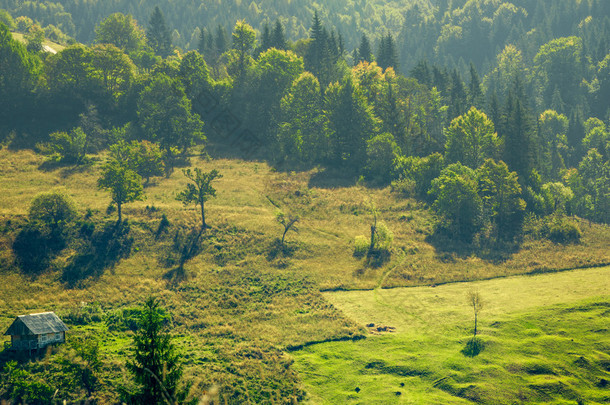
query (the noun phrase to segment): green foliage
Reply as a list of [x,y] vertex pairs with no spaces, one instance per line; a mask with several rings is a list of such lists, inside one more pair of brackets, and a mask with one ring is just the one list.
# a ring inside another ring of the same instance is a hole
[[183,154],[188,147],[205,140],[202,130],[203,124],[198,115],[194,114],[191,109],[191,103],[187,97],[180,83],[164,74],[160,74],[155,76],[139,95],[137,105],[138,121],[146,139],[159,143],[160,147],[166,152],[167,157],[165,161],[166,169],[170,174],[174,164],[171,158],[173,147],[178,148]]
[[514,172],[510,172],[507,165],[503,162],[497,163],[489,158],[476,172],[478,183],[478,195],[481,199],[482,203],[484,220],[490,220],[493,224],[495,228],[495,236],[502,239],[511,238],[517,234],[521,228],[521,224],[526,205],[525,201],[521,197],[521,188],[518,181],[518,175]]
[[150,17],[146,34],[148,45],[153,49],[155,53],[163,58],[169,56],[172,50],[172,42],[169,28],[168,28],[163,14],[158,6],[156,6]]
[[7,28],[11,30],[15,28],[15,22],[10,14],[6,10],[2,9],[0,9],[0,24],[4,24]]
[[482,165],[485,159],[498,159],[502,144],[500,140],[495,132],[493,122],[482,112],[472,107],[467,113],[454,119],[447,130],[446,155],[446,159],[448,163],[454,163],[458,162],[473,169],[475,169]]
[[442,154],[437,153],[424,157],[412,157],[414,156],[401,157],[396,160],[396,165],[395,170],[400,179],[410,180],[415,183],[415,196],[423,200],[428,200],[430,197],[429,191],[433,180],[438,177],[445,166],[445,160]]
[[15,114],[19,114],[23,113],[24,109],[29,108],[28,101],[31,95],[31,91],[35,88],[40,70],[40,61],[38,57],[28,53],[25,46],[13,39],[11,34],[7,26],[0,22],[0,64],[2,68],[0,72],[0,97],[3,101],[3,107],[0,111],[0,118],[4,123],[13,122],[15,118]]
[[49,135],[50,141],[48,147],[42,147],[52,154],[51,158],[55,161],[66,164],[74,164],[79,165],[87,162],[86,156],[87,142],[87,135],[80,127],[76,127],[69,132],[55,132]]
[[17,364],[15,361],[9,361],[4,366],[0,385],[2,393],[2,397],[18,403],[28,403],[51,404],[53,392],[52,388],[46,383],[37,378]]
[[143,307],[138,326],[133,338],[134,348],[134,358],[127,363],[127,367],[138,386],[138,392],[132,396],[131,402],[142,404],[157,404],[182,402],[185,393],[180,392],[179,386],[183,371],[183,366],[181,362],[181,357],[178,353],[170,335],[164,331],[164,319],[158,300],[151,297],[146,302]]
[[559,216],[555,216],[552,222],[548,226],[548,231],[543,230],[543,233],[546,233],[552,242],[565,244],[574,243],[578,243],[583,233],[575,222],[567,220],[567,218]]
[[432,207],[443,219],[443,224],[451,230],[453,238],[469,242],[481,226],[480,218],[482,206],[482,200],[478,193],[478,187],[475,171],[458,163],[449,166],[442,171],[439,177],[432,181],[432,186],[429,192],[435,199]]
[[352,77],[348,76],[340,83],[330,84],[326,94],[326,118],[329,123],[327,127],[327,136],[331,141],[331,158],[334,165],[354,171],[366,160],[366,142],[374,136],[377,131],[379,122],[373,113],[372,109],[363,94],[358,84],[354,82]]
[[141,49],[145,44],[146,36],[144,30],[140,27],[135,19],[130,14],[113,13],[100,22],[95,29],[95,42],[101,44],[112,44],[127,53],[136,52]]
[[187,184],[186,189],[180,192],[176,197],[177,201],[182,201],[185,206],[192,203],[201,207],[202,227],[204,229],[208,227],[206,223],[204,206],[206,201],[211,197],[216,196],[216,191],[211,184],[211,182],[223,176],[215,169],[209,172],[203,172],[200,168],[195,168],[193,173],[190,169],[183,170],[184,175],[192,182]]
[[66,194],[59,192],[39,193],[32,201],[29,211],[29,217],[31,221],[38,221],[47,226],[52,230],[57,230],[61,232],[76,216],[77,212],[74,201]]
[[286,159],[300,161],[309,164],[320,161],[328,154],[328,140],[324,135],[325,119],[322,108],[323,104],[319,80],[309,72],[305,72],[293,82],[291,87],[281,101],[280,110],[281,123],[278,130],[279,146]]
[[389,133],[383,133],[367,141],[366,152],[367,158],[366,171],[369,177],[378,181],[382,184],[387,184],[392,178],[395,162],[401,155],[401,151],[395,140],[393,135]]
[[110,191],[112,200],[117,205],[118,211],[118,223],[120,224],[122,220],[122,204],[143,200],[144,196],[141,176],[131,169],[126,166],[121,162],[114,160],[107,163],[103,168],[101,176],[98,180],[98,188]]
[[163,154],[160,148],[157,144],[147,141],[133,141],[129,144],[122,140],[110,147],[111,154],[114,160],[123,164],[127,167],[134,171],[143,178],[146,179],[147,184],[151,177],[162,176],[164,172]]

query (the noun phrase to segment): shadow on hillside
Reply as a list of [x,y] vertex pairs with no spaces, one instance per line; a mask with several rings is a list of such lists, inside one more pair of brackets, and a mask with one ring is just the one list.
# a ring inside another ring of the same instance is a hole
[[308,186],[310,188],[314,187],[327,189],[349,187],[354,186],[357,182],[358,178],[352,173],[347,173],[343,170],[332,168],[327,168],[319,171],[311,176]]
[[135,239],[130,234],[130,228],[127,222],[118,225],[115,223],[109,223],[99,230],[92,228],[82,228],[80,234],[82,241],[82,245],[78,252],[64,269],[60,280],[69,288],[79,288],[84,286],[84,282],[88,279],[97,279],[102,276],[106,269],[112,268],[122,259],[129,257]]
[[474,241],[468,242],[454,239],[441,231],[438,231],[426,237],[425,241],[434,247],[436,252],[436,256],[439,261],[446,263],[452,263],[459,259],[466,259],[470,257],[475,256],[490,263],[497,264],[503,263],[510,259],[512,256],[520,251],[520,241],[479,242]]

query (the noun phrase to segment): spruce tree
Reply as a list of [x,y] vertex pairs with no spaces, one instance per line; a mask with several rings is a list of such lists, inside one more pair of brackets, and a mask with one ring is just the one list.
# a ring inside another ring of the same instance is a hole
[[528,107],[527,100],[520,77],[516,76],[513,87],[509,92],[506,104],[504,122],[502,126],[502,134],[504,138],[505,147],[504,152],[504,160],[508,165],[511,171],[515,171],[519,176],[520,182],[523,186],[529,178],[531,170],[531,162],[533,154],[531,141],[533,133],[536,129],[534,123],[534,118]]
[[398,72],[398,58],[395,41],[392,35],[388,34],[387,36],[381,38],[379,46],[377,61],[378,65],[384,70],[391,67]]
[[261,43],[260,48],[257,53],[261,53],[265,51],[273,46],[272,44],[271,33],[268,23],[265,23],[263,27],[263,31],[261,37]]
[[140,316],[138,328],[133,337],[135,347],[133,360],[127,363],[127,368],[132,374],[140,389],[131,399],[133,403],[146,404],[156,404],[177,403],[184,398],[179,391],[178,386],[184,370],[179,356],[169,334],[164,332],[164,319],[163,312],[157,300],[151,297],[146,302]]
[[156,54],[164,58],[168,56],[172,52],[171,35],[170,31],[166,24],[164,16],[157,5],[154,10],[149,21],[149,25],[146,33],[147,39],[149,44]]
[[355,60],[355,65],[362,61],[371,62],[373,61],[373,57],[369,39],[364,33],[361,39],[360,45],[358,49],[358,60]]
[[480,110],[483,106],[483,99],[484,99],[479,76],[477,71],[473,63],[470,63],[470,79],[468,95],[468,102],[469,106],[473,106]]
[[271,47],[281,50],[287,49],[287,45],[283,26],[279,20],[276,21],[274,28],[271,34]]

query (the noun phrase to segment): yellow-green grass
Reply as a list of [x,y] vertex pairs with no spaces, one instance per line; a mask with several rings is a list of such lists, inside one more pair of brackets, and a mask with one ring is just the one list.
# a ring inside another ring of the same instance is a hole
[[[327,299],[344,312],[347,317],[362,325],[371,324],[396,327],[394,332],[371,335],[365,340],[354,342],[337,342],[314,345],[294,353],[296,370],[303,376],[311,403],[359,403],[454,404],[477,402],[491,404],[536,403],[607,403],[610,398],[606,384],[610,379],[610,267],[544,275],[524,276],[468,283],[459,283],[433,287],[400,288],[389,290],[338,292],[324,294]],[[484,299],[484,307],[479,317],[480,339],[486,344],[484,349],[477,357],[466,357],[461,352],[472,333],[473,321],[472,309],[466,302],[467,292],[477,290]]]
[[[105,312],[140,304],[150,295],[159,296],[173,317],[172,332],[181,336],[180,345],[187,361],[187,375],[208,384],[216,381],[223,387],[238,387],[252,395],[300,397],[298,380],[281,350],[313,342],[355,337],[365,332],[362,326],[346,317],[319,292],[326,289],[369,289],[378,286],[408,286],[495,277],[529,272],[539,268],[562,269],[610,262],[608,228],[599,225],[583,226],[583,241],[581,245],[560,246],[538,241],[526,241],[523,249],[503,263],[491,263],[475,257],[463,257],[438,253],[426,240],[433,226],[433,218],[427,209],[415,201],[399,199],[387,189],[369,189],[359,186],[329,188],[312,186],[319,170],[297,173],[276,172],[265,163],[224,159],[208,160],[193,156],[190,163],[205,170],[217,169],[225,176],[214,183],[218,195],[205,204],[207,221],[213,228],[204,234],[202,253],[185,264],[185,279],[175,284],[165,279],[175,268],[163,263],[177,231],[199,227],[199,210],[193,206],[186,207],[174,199],[187,182],[179,168],[168,179],[156,178],[145,190],[146,200],[124,205],[124,215],[130,222],[135,242],[132,255],[97,278],[86,280],[82,288],[69,289],[61,281],[61,269],[75,252],[65,251],[55,261],[51,270],[35,278],[22,275],[13,265],[11,243],[19,227],[26,219],[30,202],[40,192],[60,189],[72,197],[82,213],[89,209],[98,227],[116,220],[116,213],[106,214],[110,195],[96,186],[105,155],[95,156],[90,166],[49,168],[42,156],[28,150],[16,151],[0,148],[0,322],[3,331],[18,314],[53,310],[65,315],[83,303],[99,302]],[[362,261],[352,256],[354,237],[369,233],[372,203],[394,234],[393,260],[378,269],[367,268]],[[287,240],[294,253],[288,256],[267,257],[273,241],[281,235],[282,228],[274,221],[277,209],[295,212],[301,216],[300,233],[288,233]],[[106,377],[101,377],[108,388],[127,358],[128,335],[100,335],[109,362]],[[167,234],[154,237],[162,214],[166,214],[171,224]],[[76,328],[74,333],[86,333],[86,328]],[[110,391],[103,394],[116,399]]]
[[[66,48],[65,47],[65,46],[46,39],[43,41],[43,45],[45,45],[49,47],[57,52],[59,52]],[[12,32],[13,38],[20,42],[24,43],[25,44],[27,42],[24,35],[20,33],[14,32]]]
[[[237,227],[258,234],[266,241],[280,236],[281,228],[275,221],[275,212],[280,209],[301,215],[300,232],[288,234],[287,241],[301,244],[297,254],[289,260],[289,267],[311,277],[321,289],[371,289],[381,284],[385,287],[421,285],[490,278],[539,271],[588,267],[610,263],[610,230],[605,226],[580,222],[584,234],[581,245],[556,245],[547,241],[525,240],[520,250],[503,261],[490,262],[473,255],[465,256],[437,251],[426,239],[431,232],[434,220],[430,212],[417,202],[399,198],[387,189],[368,189],[359,186],[328,188],[308,187],[317,170],[300,173],[276,173],[265,163],[225,159],[209,161],[194,157],[191,163],[206,170],[217,169],[225,176],[216,182],[217,196],[206,204],[207,220],[213,226]],[[13,219],[27,215],[29,203],[37,193],[54,189],[64,190],[74,198],[81,210],[91,209],[101,218],[113,218],[104,214],[109,202],[108,193],[97,189],[96,183],[102,156],[91,167],[39,170],[44,158],[30,151],[15,152],[3,148],[0,152],[0,189],[5,190],[0,197],[0,218]],[[175,224],[197,225],[199,212],[194,206],[185,207],[174,198],[187,182],[179,169],[168,179],[157,179],[145,191],[147,200],[124,205],[125,217],[153,225],[160,215],[152,216],[146,210],[147,205],[157,207]],[[392,260],[380,269],[367,268],[363,261],[353,257],[353,239],[359,235],[367,235],[372,218],[370,208],[373,203],[395,236]]]

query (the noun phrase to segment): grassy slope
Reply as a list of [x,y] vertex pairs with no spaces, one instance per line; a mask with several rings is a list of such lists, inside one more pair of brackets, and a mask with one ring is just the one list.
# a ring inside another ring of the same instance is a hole
[[[46,39],[43,41],[43,45],[45,45],[49,47],[57,52],[59,52],[66,48],[65,47],[65,46],[51,41]],[[26,40],[23,34],[15,32],[12,32],[13,38],[25,44]]]
[[[107,215],[108,193],[98,190],[99,160],[90,167],[44,169],[43,158],[29,151],[14,152],[3,148],[0,152],[0,256],[0,329],[5,328],[17,314],[50,310],[68,313],[84,303],[99,302],[105,311],[139,304],[150,294],[159,295],[174,317],[174,332],[181,336],[181,348],[186,354],[189,374],[205,383],[213,381],[243,389],[253,395],[265,391],[265,398],[299,396],[298,379],[292,372],[288,360],[280,350],[309,342],[360,335],[364,329],[345,317],[319,293],[321,289],[369,289],[378,286],[408,286],[518,274],[541,269],[559,269],[610,263],[610,254],[607,250],[610,238],[607,228],[596,225],[585,226],[582,245],[558,246],[544,242],[526,241],[523,250],[501,263],[493,263],[471,256],[461,256],[438,252],[424,240],[432,228],[432,217],[415,201],[398,199],[388,191],[349,186],[332,188],[334,180],[323,172],[276,173],[263,163],[221,159],[209,162],[194,157],[191,163],[206,170],[217,168],[225,177],[215,182],[219,196],[206,204],[207,221],[215,228],[204,236],[203,253],[185,265],[187,279],[176,285],[163,278],[174,269],[163,264],[178,226],[197,227],[199,211],[193,206],[185,207],[174,198],[187,181],[179,170],[168,179],[160,179],[146,189],[147,200],[126,205],[124,211],[136,240],[134,254],[97,279],[88,280],[82,289],[68,289],[60,283],[60,271],[52,271],[32,280],[16,272],[12,265],[11,241],[17,228],[25,219],[30,201],[38,192],[61,188],[72,196],[82,211],[89,208],[96,222],[113,221],[116,214]],[[352,255],[354,237],[368,232],[371,201],[395,235],[393,261],[378,269],[369,269]],[[296,252],[290,257],[268,258],[269,247],[282,230],[273,218],[278,207],[295,211],[302,216],[299,234],[288,234],[287,239]],[[105,370],[108,381],[116,378],[126,355],[124,343],[129,341],[128,334],[100,333],[103,324],[89,325],[102,341],[108,366]],[[172,223],[167,234],[156,240],[154,234],[163,212]],[[54,263],[60,269],[71,252],[67,252]],[[88,334],[87,327],[76,327],[74,334]],[[267,392],[268,381],[276,381],[274,388]]]
[[[586,403],[607,403],[610,399],[604,380],[610,380],[610,340],[607,327],[610,321],[610,267],[547,275],[529,276],[440,286],[435,288],[423,287],[404,289],[327,293],[325,297],[352,319],[361,324],[389,325],[396,328],[395,332],[372,336],[362,341],[346,343],[328,343],[309,347],[295,354],[297,369],[304,377],[313,403],[405,403],[422,404],[479,402],[493,404],[536,403],[575,403],[579,398]],[[486,302],[480,318],[481,336],[486,345],[482,353],[472,359],[460,353],[472,330],[472,311],[466,303],[466,293],[472,289],[478,290]]]

